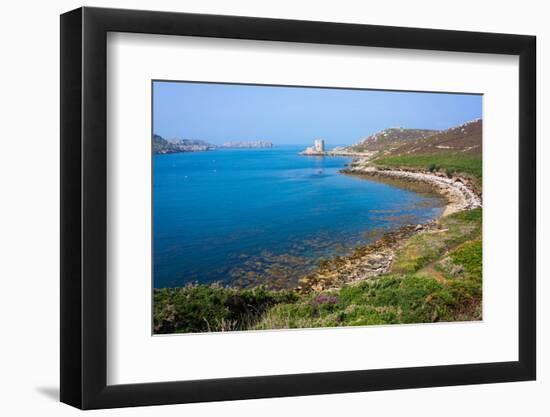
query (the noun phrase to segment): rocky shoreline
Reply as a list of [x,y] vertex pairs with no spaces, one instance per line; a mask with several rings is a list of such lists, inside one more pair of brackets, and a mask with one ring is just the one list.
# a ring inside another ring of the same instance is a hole
[[[302,293],[317,292],[340,288],[344,285],[362,281],[386,273],[390,270],[396,250],[408,239],[416,233],[435,233],[439,232],[437,220],[425,224],[411,225],[406,225],[395,231],[384,234],[381,238],[369,245],[357,248],[351,255],[322,261],[317,269],[300,280],[299,284],[296,288],[297,292]],[[456,175],[450,178],[446,176],[420,171],[389,169],[385,169],[374,167],[359,159],[340,172],[347,174],[365,176],[373,178],[398,180],[416,184],[420,183],[428,185],[447,200],[447,205],[441,217],[461,211],[474,209],[482,206],[481,195],[477,193],[468,179]]]
[[390,269],[395,252],[403,242],[414,234],[436,229],[436,223],[434,221],[421,225],[405,225],[395,231],[386,233],[372,244],[356,248],[350,256],[338,256],[328,260],[321,261],[317,269],[300,280],[296,290],[300,293],[320,292],[332,289],[338,289],[347,284],[358,282],[386,273]]

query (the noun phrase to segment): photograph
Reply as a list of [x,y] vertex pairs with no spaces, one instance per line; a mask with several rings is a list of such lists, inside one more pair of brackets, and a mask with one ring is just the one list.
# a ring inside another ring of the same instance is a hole
[[152,80],[152,260],[153,335],[163,334],[322,328],[357,326],[482,321],[482,199],[483,95],[473,92],[438,92],[225,83],[178,80]]
[[435,0],[374,2],[207,0],[48,1],[4,2],[2,26],[4,142],[2,168],[2,333],[0,417],[34,416],[89,417],[327,417],[360,415],[422,417],[549,417],[550,361],[543,356],[550,348],[550,278],[550,216],[550,144],[550,117],[541,117],[541,99],[550,107],[550,82],[540,82],[550,70],[550,24],[542,2],[469,1],[444,5]]

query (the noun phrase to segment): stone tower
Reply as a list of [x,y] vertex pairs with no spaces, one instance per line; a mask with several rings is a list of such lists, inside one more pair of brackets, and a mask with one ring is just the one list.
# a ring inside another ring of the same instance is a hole
[[316,139],[314,142],[314,148],[316,152],[323,152],[325,151],[324,144],[324,140],[322,139]]

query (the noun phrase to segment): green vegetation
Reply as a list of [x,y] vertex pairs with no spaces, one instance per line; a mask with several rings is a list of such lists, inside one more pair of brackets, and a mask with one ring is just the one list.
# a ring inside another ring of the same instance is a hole
[[468,242],[452,253],[450,255],[455,265],[463,265],[469,277],[480,280],[482,275],[482,243],[480,239],[472,242]]
[[451,175],[455,172],[469,174],[481,182],[482,176],[482,159],[481,155],[473,155],[457,153],[451,154],[432,154],[410,155],[384,156],[377,158],[372,162],[376,165],[381,166],[421,168],[431,171],[445,171],[447,175]]
[[245,289],[233,289],[217,286],[195,285],[182,288],[154,290],[154,318],[155,332],[160,333],[326,327],[470,320],[481,320],[481,279],[482,257],[481,232],[482,209],[475,209],[454,214],[441,218],[437,228],[411,236],[396,253],[391,271],[377,278],[319,293],[299,294],[291,290],[269,291],[263,288]]
[[261,317],[268,308],[283,302],[287,303],[296,301],[298,297],[293,291],[268,291],[261,287],[250,289],[230,289],[215,285],[190,285],[180,288],[154,289],[154,333],[171,333],[217,331],[244,330],[248,328]]
[[408,275],[387,275],[376,279],[364,281],[357,285],[345,287],[332,293],[310,296],[292,304],[279,304],[272,309],[252,328],[259,329],[353,326],[389,324],[419,323],[443,321],[476,320],[480,318],[481,287],[471,281],[452,281],[443,283],[432,277],[412,274]]
[[412,273],[418,271],[430,263],[438,259],[444,254],[461,244],[471,239],[476,239],[481,233],[481,223],[482,209],[475,209],[473,210],[457,213],[444,217],[439,220],[439,228],[433,231],[412,236],[396,253],[393,261],[391,273]]
[[473,240],[462,245],[455,250],[449,253],[448,257],[441,260],[436,266],[439,271],[449,278],[456,278],[457,276],[464,275],[473,280],[479,281],[481,284],[482,274],[482,245],[481,240]]

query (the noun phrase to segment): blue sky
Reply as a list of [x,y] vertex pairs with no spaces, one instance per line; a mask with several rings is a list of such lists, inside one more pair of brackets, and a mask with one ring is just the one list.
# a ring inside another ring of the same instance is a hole
[[154,132],[166,138],[181,138],[200,139],[217,144],[233,140],[266,140],[278,144],[309,144],[316,138],[324,138],[328,145],[352,144],[369,135],[389,127],[445,129],[482,116],[482,95],[447,94],[314,88],[280,87],[245,85],[155,81],[153,91],[154,98],[153,114]]

